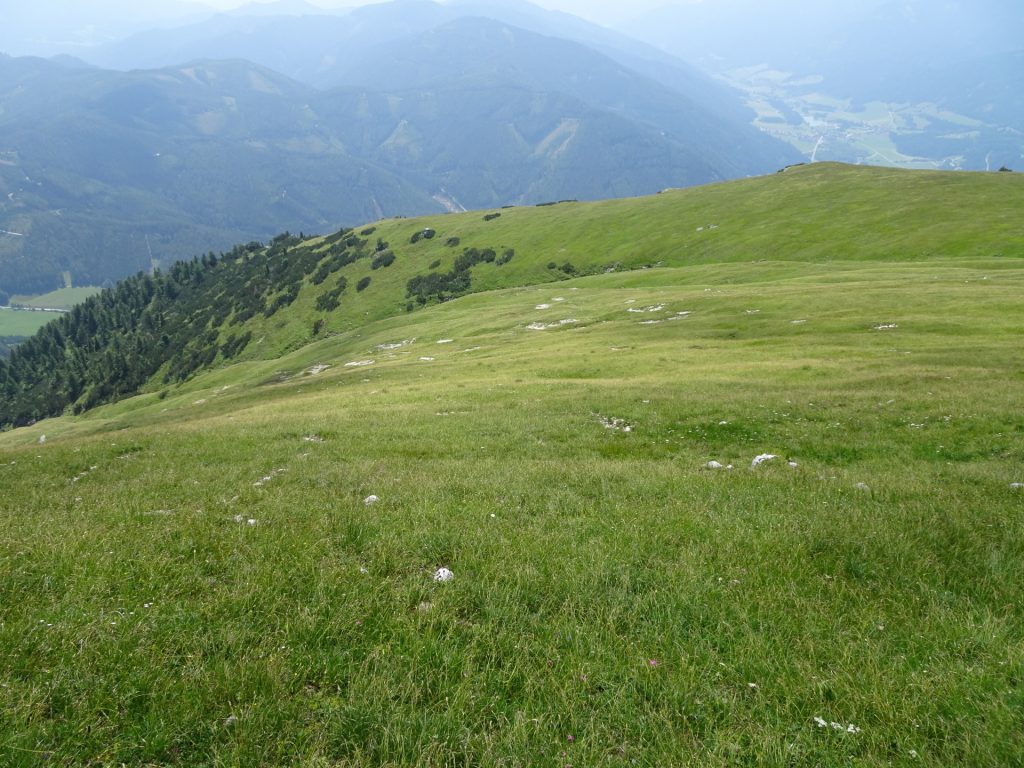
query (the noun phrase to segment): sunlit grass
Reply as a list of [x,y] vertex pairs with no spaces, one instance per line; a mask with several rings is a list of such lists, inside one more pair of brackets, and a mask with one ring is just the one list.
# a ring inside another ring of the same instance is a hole
[[[249,362],[89,414],[0,435],[0,705],[0,762],[11,765],[681,765],[1013,765],[1021,753],[1024,496],[1009,485],[1024,478],[1024,353],[1019,343],[1019,305],[1024,273],[1013,259],[963,259],[899,264],[737,264],[621,273],[473,296],[337,334],[274,361]],[[781,457],[752,472],[751,459],[764,451]],[[527,326],[570,319],[578,322],[542,332]],[[433,581],[439,566],[453,570],[452,582]],[[708,470],[711,459],[735,469]]]

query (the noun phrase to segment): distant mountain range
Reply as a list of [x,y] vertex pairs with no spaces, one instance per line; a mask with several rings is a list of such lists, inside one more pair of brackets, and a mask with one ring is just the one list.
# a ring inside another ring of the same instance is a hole
[[[0,260],[0,285],[11,294],[41,292],[55,287],[67,270],[76,284],[96,284],[186,256],[289,230],[315,232],[389,216],[551,201],[636,195],[681,186],[768,172],[801,159],[795,149],[755,129],[737,94],[672,57],[571,17],[513,3],[503,13],[576,39],[540,34],[497,19],[471,15],[481,9],[469,2],[450,6],[408,1],[366,7],[348,16],[219,17],[199,27],[153,33],[119,50],[148,50],[153,65],[172,60],[173,66],[120,72],[84,65],[80,60],[0,59],[0,230]],[[214,56],[181,63],[194,54]]]

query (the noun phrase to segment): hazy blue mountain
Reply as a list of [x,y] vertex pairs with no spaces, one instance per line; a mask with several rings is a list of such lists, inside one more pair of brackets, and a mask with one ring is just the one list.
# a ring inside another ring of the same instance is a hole
[[[771,171],[796,159],[796,152],[741,122],[718,118],[699,104],[581,45],[535,34],[488,19],[468,17],[392,45],[378,46],[361,66],[354,67],[345,74],[346,85],[414,95],[466,92],[490,102],[495,99],[486,90],[509,88],[526,93],[561,94],[589,108],[588,122],[614,117],[624,124],[631,122],[653,132],[672,147],[673,162],[642,188],[651,191],[670,184],[681,185]],[[579,106],[548,115],[560,123],[582,119]],[[620,167],[608,169],[611,175],[635,173],[636,169],[626,157]],[[539,111],[524,103],[522,119],[532,118]],[[592,197],[601,195],[585,188],[575,190],[573,196]]]
[[[317,87],[332,88],[346,81],[345,74],[351,68],[364,65],[374,48],[425,32],[467,15],[488,18],[540,34],[581,43],[658,82],[701,102],[703,107],[746,120],[750,119],[736,93],[716,82],[695,67],[647,43],[565,13],[544,9],[523,0],[457,0],[443,5],[429,0],[398,0],[361,7],[340,15],[303,16],[304,2],[297,0],[295,9],[289,5],[245,6],[237,11],[178,28],[151,30],[89,52],[90,62],[114,69],[157,68],[195,59],[218,58],[245,58]],[[272,10],[280,10],[282,15],[270,16]]]
[[428,212],[443,209],[423,189],[347,152],[310,106],[313,90],[247,62],[205,62],[172,69],[126,73],[71,69],[41,59],[0,59],[0,228],[22,236],[0,235],[0,284],[9,292],[38,292],[58,286],[62,272],[69,269],[76,283],[98,283],[150,267],[150,254],[163,263],[251,239],[264,239],[285,229],[319,231],[399,213]]

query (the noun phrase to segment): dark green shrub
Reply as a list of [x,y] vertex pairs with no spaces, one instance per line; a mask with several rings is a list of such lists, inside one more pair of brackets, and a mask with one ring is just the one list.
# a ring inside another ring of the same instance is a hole
[[357,292],[361,292],[365,290],[369,286],[371,279],[368,275],[359,280],[356,286]]
[[483,220],[486,221],[491,221],[501,216],[501,213],[497,212],[484,215]]
[[449,247],[457,247],[460,243],[460,237],[451,237],[446,240],[445,245]]

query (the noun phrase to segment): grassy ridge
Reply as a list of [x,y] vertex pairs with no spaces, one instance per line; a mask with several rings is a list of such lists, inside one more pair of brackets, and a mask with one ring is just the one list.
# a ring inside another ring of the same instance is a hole
[[[503,267],[486,264],[473,268],[473,291],[535,284],[567,277],[546,265],[570,263],[584,273],[658,266],[674,267],[762,261],[789,263],[798,271],[803,263],[830,264],[852,260],[889,262],[996,256],[1018,258],[1024,254],[1024,236],[1017,219],[1024,202],[1024,179],[1014,174],[912,173],[897,170],[819,164],[793,168],[774,176],[684,190],[668,191],[656,197],[500,210],[501,217],[487,221],[480,212],[377,223],[373,237],[387,241],[398,258],[392,267],[375,271],[364,261],[343,270],[351,285],[368,276],[372,285],[362,294],[351,293],[326,319],[326,332],[343,332],[406,310],[405,283],[439,259],[439,271],[447,270],[465,247],[515,249],[516,257]],[[315,298],[329,286],[307,286],[289,312],[255,325],[253,335],[266,341],[247,354],[270,358],[310,341],[310,327],[320,315],[315,310]],[[410,244],[411,235],[427,226],[436,229],[437,237]],[[453,237],[460,240],[458,247],[445,245]]]
[[[0,761],[14,766],[46,763],[234,765],[929,765],[1013,765],[1022,751],[1024,495],[1010,483],[1024,481],[1024,361],[1017,320],[1024,273],[1019,259],[936,241],[892,259],[868,237],[847,261],[735,259],[670,265],[673,247],[642,254],[663,267],[497,290],[393,316],[371,304],[372,293],[411,256],[375,273],[362,309],[381,316],[288,353],[208,372],[175,389],[0,435],[0,650]],[[456,222],[467,245],[477,235],[515,248],[519,269],[547,255],[494,233],[527,212],[510,211],[497,220],[441,218],[435,252]],[[560,233],[578,206],[539,210]],[[751,459],[765,451],[780,456],[752,471]],[[442,565],[456,574],[447,584],[431,578]],[[709,470],[711,459],[736,469]]]

